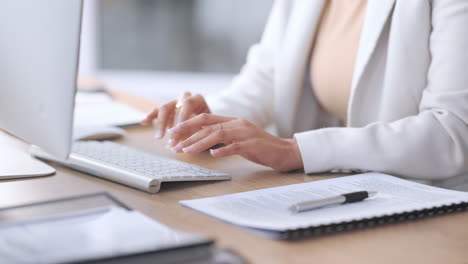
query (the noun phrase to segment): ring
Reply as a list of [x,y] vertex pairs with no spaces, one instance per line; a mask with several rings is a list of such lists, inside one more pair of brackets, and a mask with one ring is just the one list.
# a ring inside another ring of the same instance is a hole
[[183,103],[182,102],[178,102],[175,107],[177,108],[175,109],[178,109],[182,107],[183,105]]

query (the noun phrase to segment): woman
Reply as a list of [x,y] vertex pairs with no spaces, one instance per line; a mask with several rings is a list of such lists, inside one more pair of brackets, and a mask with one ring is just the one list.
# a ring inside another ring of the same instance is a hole
[[[261,42],[251,48],[246,65],[230,87],[218,95],[205,101],[203,97],[185,93],[178,102],[172,101],[151,113],[143,123],[156,119],[157,138],[164,137],[165,129],[171,127],[169,146],[176,152],[197,153],[223,142],[223,147],[210,150],[212,156],[219,157],[237,154],[255,162],[283,171],[304,168],[306,173],[330,171],[378,171],[420,179],[441,179],[468,173],[468,0],[318,0],[300,1],[282,0],[275,2]],[[275,124],[277,136],[273,136],[262,129],[270,124]]]

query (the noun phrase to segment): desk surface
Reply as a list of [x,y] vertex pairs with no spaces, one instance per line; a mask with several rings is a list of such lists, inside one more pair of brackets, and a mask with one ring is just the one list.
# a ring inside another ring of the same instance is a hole
[[[442,216],[426,219],[315,238],[292,242],[271,240],[180,206],[178,200],[199,198],[324,179],[332,177],[331,175],[319,175],[309,176],[302,173],[279,173],[237,157],[214,159],[207,153],[192,156],[184,154],[175,154],[164,148],[165,140],[159,142],[153,138],[153,129],[149,127],[130,127],[127,136],[119,142],[142,150],[228,173],[234,177],[231,181],[182,183],[164,183],[159,193],[153,195],[128,187],[54,165],[58,172],[52,176],[19,180],[0,181],[0,207],[10,206],[30,202],[103,191],[109,192],[133,208],[161,222],[178,229],[205,234],[216,239],[219,246],[234,249],[253,263],[432,263],[468,263],[468,212]],[[117,98],[147,111],[153,105],[138,98],[116,94]]]

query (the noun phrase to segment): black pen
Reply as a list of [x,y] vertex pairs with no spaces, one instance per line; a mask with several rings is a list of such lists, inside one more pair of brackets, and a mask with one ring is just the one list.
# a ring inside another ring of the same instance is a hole
[[348,193],[331,197],[301,202],[293,205],[288,209],[296,213],[297,213],[327,206],[340,204],[351,203],[361,201],[369,197],[375,196],[378,193],[374,191],[360,191],[356,192]]

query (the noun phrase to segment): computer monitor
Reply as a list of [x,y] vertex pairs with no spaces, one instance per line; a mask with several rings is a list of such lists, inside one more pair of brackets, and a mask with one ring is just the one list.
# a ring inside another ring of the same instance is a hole
[[[71,147],[74,101],[78,64],[82,8],[82,0],[9,0],[0,2],[0,128],[30,143],[38,146],[57,157],[64,158],[68,156]],[[0,157],[6,159],[10,156],[4,152]],[[0,151],[5,151],[1,145]],[[2,173],[0,167],[0,179]],[[0,161],[5,164],[5,160]]]

